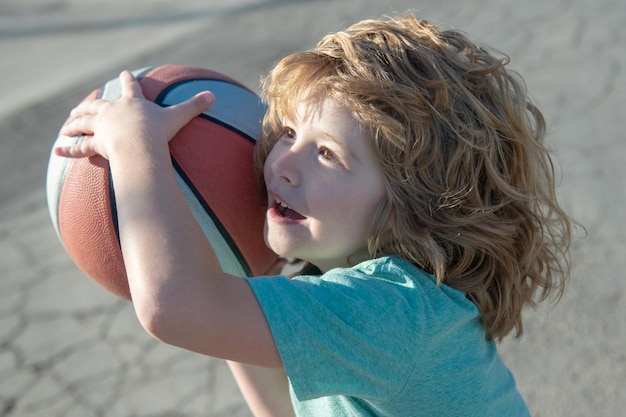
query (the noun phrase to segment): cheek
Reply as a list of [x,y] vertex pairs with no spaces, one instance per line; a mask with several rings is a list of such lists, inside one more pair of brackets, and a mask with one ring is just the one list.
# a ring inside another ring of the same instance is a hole
[[[366,195],[362,195],[358,202],[358,207],[355,205],[356,212],[354,214],[355,218],[358,218],[363,226],[365,233],[369,234],[372,230],[374,219],[378,211],[386,196],[386,191],[383,187],[373,192]],[[370,190],[374,191],[371,187]]]
[[272,161],[271,154],[272,153],[268,154],[263,165],[263,179],[265,183],[266,184],[267,184],[271,176],[271,167]]
[[367,188],[354,187],[335,194],[332,202],[327,202],[327,207],[334,207],[333,211],[336,213],[336,217],[347,227],[357,227],[365,232],[369,230],[370,225],[380,203],[385,194],[370,194],[357,191],[362,190]]

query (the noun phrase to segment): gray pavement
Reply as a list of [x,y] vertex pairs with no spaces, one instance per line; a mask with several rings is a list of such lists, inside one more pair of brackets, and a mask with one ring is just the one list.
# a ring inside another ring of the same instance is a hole
[[548,118],[551,142],[557,153],[562,180],[559,190],[565,208],[587,228],[579,232],[573,248],[573,279],[558,306],[543,306],[526,314],[526,331],[523,339],[506,339],[500,350],[517,378],[519,387],[535,416],[626,416],[626,281],[626,140],[623,135],[626,104],[626,4],[621,0],[485,0],[407,1],[345,0],[341,1],[219,0],[203,1],[43,0],[1,0],[0,13],[0,417],[101,416],[250,416],[223,362],[166,346],[151,339],[139,326],[130,305],[101,290],[75,268],[56,239],[45,204],[45,174],[50,146],[68,110],[90,91],[123,69],[170,63],[197,65],[224,72],[255,89],[260,75],[284,54],[312,46],[321,36],[360,19],[413,8],[432,21],[464,29],[477,39],[509,53]]

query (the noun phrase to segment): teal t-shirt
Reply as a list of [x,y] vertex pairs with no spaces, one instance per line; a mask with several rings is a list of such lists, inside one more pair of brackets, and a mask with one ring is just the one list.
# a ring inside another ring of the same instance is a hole
[[495,343],[487,339],[476,306],[461,292],[445,285],[437,285],[435,278],[412,265],[394,257],[384,257],[362,263],[352,268],[334,269],[320,276],[276,277],[262,277],[248,280],[266,316],[289,379],[292,402],[297,416],[404,416],[409,417],[482,416],[529,416],[527,408],[516,388],[514,378],[499,357]]

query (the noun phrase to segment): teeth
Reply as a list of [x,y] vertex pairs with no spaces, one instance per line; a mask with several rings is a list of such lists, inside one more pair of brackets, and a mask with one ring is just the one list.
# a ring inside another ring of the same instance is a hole
[[283,202],[278,200],[275,201],[283,208],[290,209],[290,207]]

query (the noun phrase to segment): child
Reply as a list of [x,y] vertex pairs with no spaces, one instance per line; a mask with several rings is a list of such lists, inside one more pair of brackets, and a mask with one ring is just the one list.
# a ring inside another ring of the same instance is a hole
[[120,234],[132,297],[138,318],[149,333],[168,343],[228,360],[247,401],[256,416],[528,416],[528,411],[515,386],[514,379],[497,354],[496,343],[511,331],[522,335],[522,309],[555,292],[561,294],[567,277],[570,222],[556,201],[553,165],[544,143],[545,123],[539,110],[528,100],[522,79],[506,69],[508,59],[473,43],[458,31],[442,31],[408,13],[397,18],[364,21],[322,39],[315,49],[285,57],[264,80],[262,86],[269,108],[254,156],[267,193],[266,242],[279,255],[307,261],[318,273],[238,279],[226,275],[185,205],[172,170],[167,143],[180,128],[215,100],[208,91],[174,107],[161,108],[143,99],[140,87],[127,71],[122,74],[123,97],[116,102],[94,101],[79,105],[64,130],[65,134],[89,133],[94,138],[74,147],[56,149],[59,156],[84,157],[98,153],[109,159],[116,188]]

